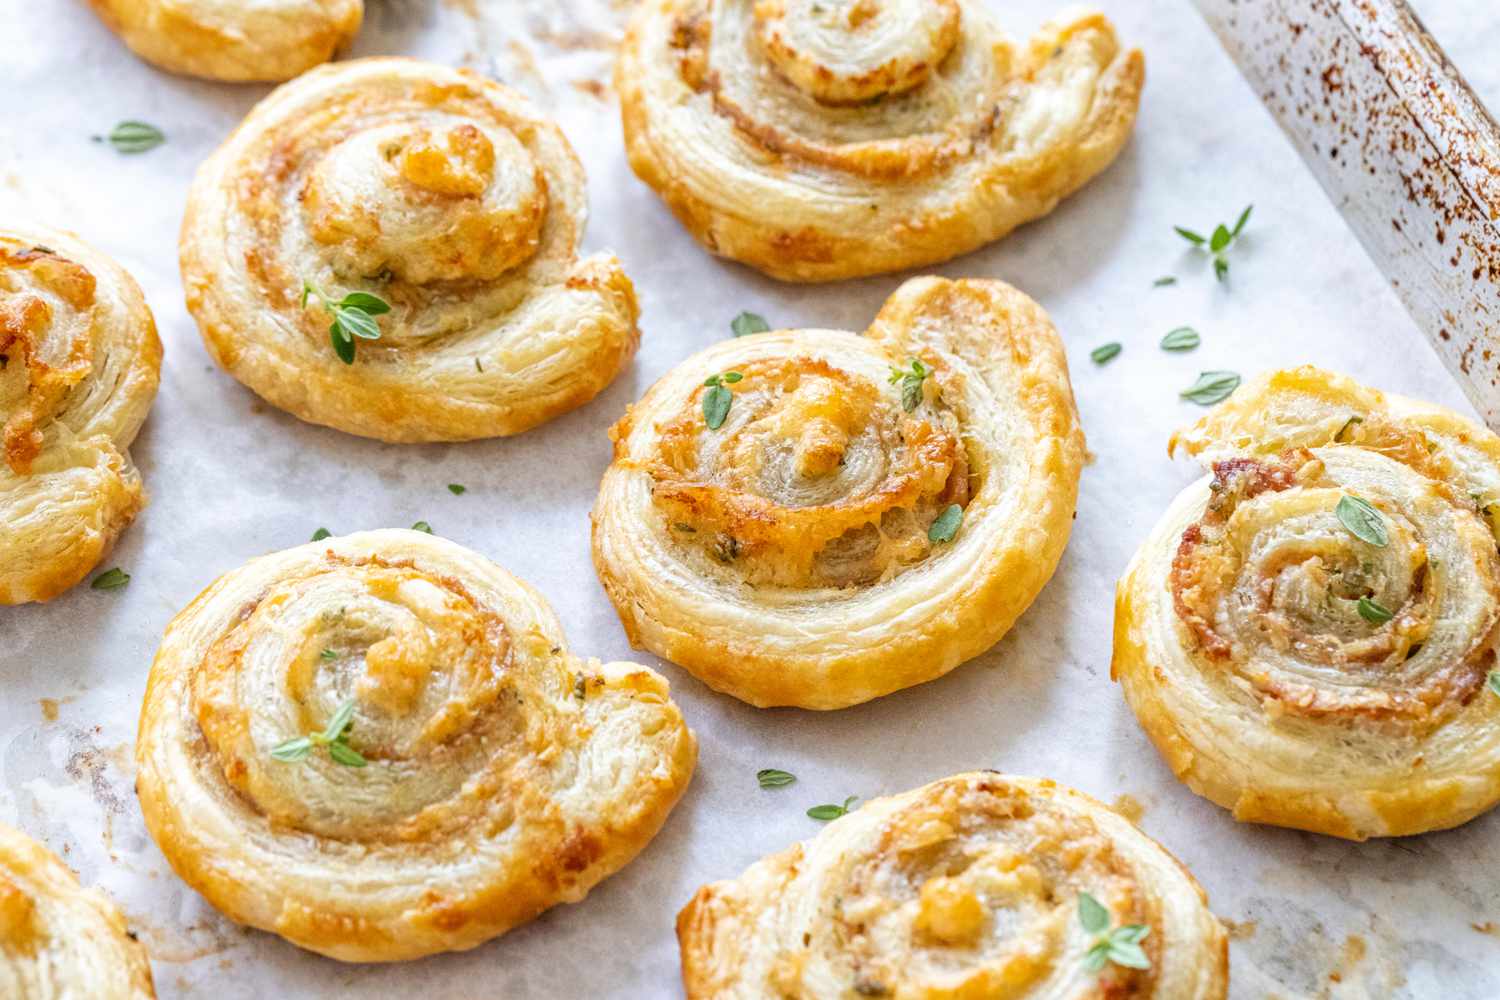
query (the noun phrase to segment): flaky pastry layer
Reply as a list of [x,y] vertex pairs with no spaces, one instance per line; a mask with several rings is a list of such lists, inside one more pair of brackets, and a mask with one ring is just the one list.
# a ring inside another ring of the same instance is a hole
[[[711,686],[757,706],[844,707],[940,676],[1000,640],[1056,568],[1070,531],[1084,449],[1060,338],[1039,305],[1003,282],[919,278],[900,286],[863,335],[830,330],[790,330],[740,337],[704,350],[663,377],[610,432],[616,446],[593,512],[593,561],[633,643],[681,665]],[[709,427],[706,409],[719,391],[733,397],[720,428]],[[902,372],[926,372],[915,387]]]
[[[932,1000],[959,998],[1159,998],[1163,1000],[1223,1000],[1228,991],[1227,938],[1194,878],[1168,853],[1124,818],[1086,795],[1045,780],[970,771],[901,794],[874,800],[829,825],[815,837],[758,862],[735,879],[705,885],[681,912],[676,923],[688,1000],[834,1000],[853,996]],[[1145,927],[1139,941],[1146,969],[1111,963],[1091,969],[1087,955],[1100,936],[1079,918],[1084,892],[1105,907],[1110,928]]]
[[96,889],[84,889],[72,871],[46,847],[17,830],[0,823],[0,996],[25,1000],[152,1000],[155,996],[147,953],[128,930],[124,918],[114,903]]
[[332,58],[358,32],[363,16],[363,0],[89,0],[95,11],[140,58],[170,72],[229,82],[282,82]]
[[156,394],[162,351],[152,315],[136,282],[114,261],[71,234],[40,227],[0,227],[0,522],[0,605],[50,600],[75,585],[104,557],[147,500],[129,449]]
[[1181,781],[1244,821],[1294,827],[1351,839],[1415,834],[1459,824],[1500,802],[1500,697],[1487,687],[1500,626],[1500,558],[1496,549],[1500,491],[1500,438],[1450,410],[1373,390],[1339,374],[1306,367],[1262,374],[1172,441],[1209,466],[1210,474],[1181,493],[1136,554],[1117,587],[1113,672],[1136,715]]
[[1098,13],[1072,13],[1048,23],[1024,46],[1008,41],[975,0],[642,0],[627,31],[615,75],[630,165],[706,248],[787,281],[828,281],[931,264],[971,251],[1048,212],[1114,161],[1132,131],[1144,77],[1143,55],[1120,45],[1111,24]]
[[[219,578],[170,623],[151,669],[136,748],[139,799],[148,828],[179,876],[231,918],[345,962],[393,961],[473,947],[561,902],[576,902],[645,847],[683,792],[695,763],[696,745],[659,674],[639,665],[580,659],[569,652],[560,627],[542,596],[480,555],[424,532],[388,529],[329,539],[260,558]],[[341,739],[327,731],[341,711],[351,720]]]
[[[346,62],[312,71],[268,95],[199,170],[191,189],[179,246],[187,302],[210,352],[230,373],[273,404],[303,419],[385,441],[462,440],[516,434],[592,399],[627,363],[639,342],[634,288],[612,253],[576,256],[586,217],[585,174],[562,133],[520,94],[478,74],[410,59],[380,58]],[[349,294],[376,296],[392,310],[373,317],[380,339],[351,339],[352,363],[344,363],[332,342],[326,300],[341,301]]]

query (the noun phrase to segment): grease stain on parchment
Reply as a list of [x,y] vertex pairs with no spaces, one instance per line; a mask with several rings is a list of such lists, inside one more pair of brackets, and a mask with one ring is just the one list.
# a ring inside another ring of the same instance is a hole
[[609,86],[602,81],[593,79],[574,80],[573,85],[577,90],[602,102],[607,102],[611,96]]
[[61,708],[77,701],[77,694],[55,698],[44,697],[38,700],[44,722],[56,722],[60,715]]
[[94,743],[94,737],[102,733],[102,727],[95,727],[92,731],[73,729],[68,734],[70,749],[64,769],[70,779],[87,786],[93,799],[107,817],[124,814],[126,807],[126,798],[111,781],[108,772],[112,764],[110,752]]
[[577,0],[563,5],[551,0],[520,0],[494,9],[470,0],[445,0],[447,6],[460,12],[473,22],[477,52],[465,55],[465,63],[517,88],[550,106],[561,98],[556,85],[588,98],[592,106],[611,101],[614,65],[631,4],[613,0]]
[[[180,926],[161,926],[136,914],[130,916],[130,926],[145,946],[153,961],[171,964],[184,964],[219,955],[240,945],[249,932],[220,917],[211,916]],[[222,959],[219,967],[224,968],[230,960]]]
[[1368,947],[1364,938],[1356,933],[1346,937],[1336,966],[1328,974],[1329,983],[1339,983],[1356,971],[1368,953]]
[[1254,936],[1258,926],[1257,922],[1253,920],[1237,921],[1226,918],[1220,918],[1220,923],[1224,928],[1230,941],[1244,940]]
[[1352,926],[1335,927],[1325,924],[1319,911],[1287,898],[1260,896],[1247,900],[1239,921],[1223,921],[1231,936],[1236,997],[1258,997],[1271,994],[1313,1000],[1426,1000],[1428,994],[1419,975],[1417,983],[1409,980],[1409,970],[1437,970],[1478,986],[1481,992],[1463,993],[1465,997],[1500,995],[1482,991],[1492,982],[1493,972],[1462,958],[1436,930],[1425,937],[1410,927],[1398,927],[1375,910],[1369,911]]
[[526,85],[543,94],[551,94],[547,80],[533,51],[524,41],[512,39],[506,42],[504,50],[509,56],[509,67],[511,71],[507,76],[519,76],[525,79]]
[[[68,729],[69,752],[63,770],[74,784],[86,787],[102,818],[101,841],[113,861],[121,861],[115,850],[115,822],[125,816],[133,804],[133,766],[129,743],[107,748],[97,745],[96,737],[102,733],[102,727],[95,727],[91,730]],[[124,778],[123,785],[117,781],[117,776]]]
[[1148,808],[1139,799],[1129,793],[1123,793],[1116,797],[1110,806],[1113,810],[1137,826]]

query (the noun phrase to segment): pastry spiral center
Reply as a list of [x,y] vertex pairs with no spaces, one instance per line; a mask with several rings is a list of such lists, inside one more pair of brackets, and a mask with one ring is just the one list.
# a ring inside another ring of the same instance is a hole
[[1062,813],[998,782],[989,789],[947,788],[932,792],[883,824],[877,849],[837,871],[835,883],[820,887],[832,919],[820,922],[813,949],[830,966],[804,971],[802,981],[853,981],[858,993],[876,996],[1018,996],[1054,971],[1078,945],[1076,906],[1079,891],[1085,888],[1103,900],[1122,923],[1142,916],[1131,872],[1090,820]]
[[955,415],[941,406],[938,393],[911,411],[904,410],[899,389],[816,359],[763,360],[741,366],[742,380],[721,387],[733,396],[722,426],[710,429],[703,414],[708,386],[700,387],[683,416],[663,426],[657,456],[647,467],[653,479],[653,501],[675,538],[717,565],[728,567],[748,582],[793,587],[871,584],[922,559],[930,550],[927,528],[946,506],[969,500],[969,466]]
[[537,251],[547,207],[546,182],[532,155],[514,133],[500,126],[483,128],[457,119],[434,126],[395,122],[357,132],[325,152],[309,173],[301,202],[311,235],[321,244],[328,264],[342,279],[370,279],[386,273],[413,284],[468,280],[491,280],[529,260]]
[[[1204,655],[1247,680],[1267,705],[1278,711],[1311,716],[1346,713],[1413,718],[1435,716],[1470,697],[1483,678],[1491,649],[1490,634],[1500,620],[1500,570],[1491,533],[1475,513],[1408,468],[1381,454],[1339,448],[1289,452],[1274,462],[1240,459],[1215,464],[1211,500],[1202,520],[1185,531],[1173,565],[1171,584],[1175,608]],[[1348,525],[1350,496],[1366,501],[1376,511],[1377,531],[1363,538]]]
[[85,267],[60,257],[45,248],[0,243],[0,414],[6,462],[16,474],[27,474],[42,451],[45,425],[59,413],[70,390],[92,371],[92,336],[95,278]]
[[953,49],[959,37],[960,12],[956,0],[757,0],[754,9],[757,38],[772,66],[796,87],[821,103],[835,105],[856,104],[906,92],[922,84]]
[[[200,727],[228,781],[264,814],[280,823],[331,837],[413,837],[443,822],[450,800],[467,794],[512,737],[510,643],[503,623],[457,582],[410,566],[375,562],[339,563],[330,558],[329,567],[281,581],[211,646],[194,678],[194,706]],[[323,732],[342,706],[353,704],[352,724],[344,739],[367,763],[353,768],[318,750],[296,761],[277,760],[270,751],[290,739]]]

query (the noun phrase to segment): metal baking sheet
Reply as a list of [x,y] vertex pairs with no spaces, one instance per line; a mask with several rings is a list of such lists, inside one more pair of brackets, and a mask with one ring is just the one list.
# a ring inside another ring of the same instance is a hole
[[[1009,638],[941,680],[835,714],[755,710],[709,691],[682,671],[630,650],[589,564],[587,513],[610,452],[604,431],[653,380],[691,352],[728,335],[730,318],[750,308],[777,325],[863,328],[900,276],[811,288],[780,285],[702,253],[625,165],[609,69],[627,3],[604,0],[373,0],[353,54],[406,53],[485,70],[529,93],[557,116],[589,171],[592,217],[584,249],[617,249],[642,294],[644,343],[635,364],[593,404],[516,439],[447,446],[387,446],[304,424],[264,404],[211,364],[185,311],[177,272],[176,233],[191,172],[268,88],[211,84],[164,75],[135,60],[79,0],[5,1],[0,17],[0,213],[72,228],[117,257],[142,283],[167,346],[161,393],[134,451],[153,499],[109,560],[133,574],[124,591],[78,589],[47,605],[0,610],[0,818],[44,840],[119,901],[150,951],[161,997],[644,998],[680,996],[673,918],[695,889],[819,829],[803,812],[811,804],[898,791],[968,767],[1050,776],[1122,805],[1194,871],[1232,931],[1233,997],[1500,997],[1500,812],[1448,833],[1358,845],[1291,831],[1241,826],[1171,778],[1108,678],[1114,578],[1193,468],[1166,458],[1167,435],[1202,412],[1177,396],[1205,368],[1243,371],[1310,362],[1469,412],[1464,397],[1188,0],[1102,0],[1124,37],[1147,51],[1148,85],[1137,135],[1111,170],[1049,217],[997,245],[935,269],[946,276],[1000,276],[1047,305],[1065,338],[1091,451],[1071,543],[1055,577]],[[406,526],[419,519],[531,581],[552,601],[578,653],[640,660],[662,668],[702,745],[697,777],[665,829],[637,861],[589,895],[472,952],[393,966],[345,966],[229,923],[174,877],[144,830],[132,793],[131,739],[150,661],[165,623],[213,578],[256,555],[306,541],[313,530]],[[1418,9],[1483,95],[1500,99],[1500,19],[1489,0],[1425,0]],[[1170,227],[1208,228],[1257,206],[1224,286]],[[132,117],[160,125],[169,142],[144,156],[124,157],[90,138]],[[1053,13],[1054,0],[1007,0],[995,13],[1018,36]],[[1183,355],[1156,349],[1162,334],[1185,323],[1202,332],[1203,346]],[[774,765],[800,776],[789,788],[760,791],[754,771]],[[1091,364],[1089,349],[1117,339],[1125,351],[1106,367]]]

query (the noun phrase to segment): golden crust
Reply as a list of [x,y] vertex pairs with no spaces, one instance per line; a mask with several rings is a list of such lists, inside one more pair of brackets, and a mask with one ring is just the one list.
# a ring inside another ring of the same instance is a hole
[[[562,133],[519,94],[477,74],[408,59],[367,59],[316,69],[269,94],[199,171],[192,187],[181,234],[181,266],[187,301],[210,352],[230,373],[273,404],[306,420],[385,441],[464,440],[516,434],[593,399],[630,360],[639,342],[635,289],[612,253],[576,256],[586,217],[584,173]],[[394,308],[378,318],[380,340],[360,340],[352,365],[341,362],[330,342],[329,318],[315,297],[303,303],[304,280],[338,298],[349,291],[375,293]]]
[[[1143,727],[1181,781],[1244,821],[1287,826],[1352,839],[1409,835],[1459,825],[1500,802],[1500,698],[1486,688],[1500,626],[1500,559],[1495,550],[1500,478],[1500,437],[1448,410],[1369,389],[1343,376],[1306,366],[1259,376],[1172,442],[1212,466],[1212,474],[1182,492],[1133,559],[1117,587],[1113,672]],[[1348,495],[1375,505],[1387,544],[1373,544],[1355,536],[1337,516],[1337,504]]]
[[19,831],[0,823],[0,996],[47,1000],[87,997],[91,1000],[150,1000],[155,997],[147,952],[130,934],[118,908],[98,890],[82,888],[73,872],[54,853]]
[[[901,285],[863,335],[833,331],[783,331],[736,338],[699,353],[662,378],[614,428],[615,458],[603,479],[593,515],[594,564],[633,644],[677,663],[714,688],[758,706],[845,707],[940,676],[998,642],[1051,576],[1070,532],[1084,450],[1061,341],[1041,307],[1004,282],[920,278]],[[710,430],[702,417],[706,377],[732,370],[741,374],[723,428]],[[888,375],[916,358],[931,369],[909,411]],[[956,504],[964,511],[952,542],[931,542],[929,530],[940,513]]]
[[[686,995],[691,1000],[772,1000],[788,996],[817,1000],[854,995],[913,998],[1073,996],[1224,1000],[1228,981],[1227,938],[1197,883],[1180,863],[1125,819],[1086,795],[1045,780],[971,771],[869,803],[826,826],[815,838],[757,862],[738,878],[703,886],[678,916],[677,927]],[[1095,938],[1078,918],[1079,896],[1086,891],[1109,909],[1112,927],[1139,924],[1150,928],[1140,941],[1151,968],[1138,971],[1112,964],[1097,973],[1087,970],[1084,959]]]
[[627,31],[615,72],[630,165],[706,248],[783,280],[828,281],[933,264],[980,247],[1049,212],[1114,161],[1132,131],[1144,78],[1143,55],[1120,47],[1111,24],[1098,13],[1059,17],[1022,47],[1005,39],[973,0],[643,0]]
[[122,0],[89,0],[96,13],[139,57],[169,72],[229,82],[282,82],[332,58],[358,31],[363,17],[363,0]]
[[[691,777],[697,748],[661,677],[643,666],[580,659],[567,651],[559,624],[540,595],[487,560],[451,542],[420,532],[389,530],[349,535],[266,556],[219,578],[169,624],[150,674],[137,743],[138,795],[148,828],[177,873],[229,917],[341,961],[392,961],[475,947],[560,902],[574,902],[636,855],[659,829]],[[284,740],[321,731],[346,702],[355,713],[346,741],[368,764],[350,767],[316,746],[302,760],[284,761],[271,754]]]
[[145,503],[145,492],[128,451],[157,391],[162,349],[150,311],[135,281],[115,262],[70,234],[38,227],[0,227],[0,507],[0,605],[50,600],[75,585],[101,560]]

